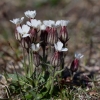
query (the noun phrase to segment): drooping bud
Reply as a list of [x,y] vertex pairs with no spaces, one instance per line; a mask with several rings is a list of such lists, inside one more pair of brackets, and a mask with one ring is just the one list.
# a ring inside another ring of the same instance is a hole
[[76,72],[78,69],[79,64],[79,60],[75,58],[72,62],[71,65],[70,69],[72,72]]
[[70,21],[61,20],[61,27],[60,34],[59,38],[62,43],[66,43],[68,40],[68,36],[67,25],[69,22]]
[[79,64],[79,60],[84,56],[82,54],[78,53],[77,54],[76,52],[75,57],[71,64],[70,69],[72,72],[76,72],[78,70]]

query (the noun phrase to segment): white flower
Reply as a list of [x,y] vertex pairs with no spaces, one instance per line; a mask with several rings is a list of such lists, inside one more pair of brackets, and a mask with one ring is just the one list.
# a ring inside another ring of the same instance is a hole
[[22,29],[19,25],[17,28],[17,31],[23,36],[21,37],[26,37],[31,35],[29,34],[28,33],[30,29],[30,27],[26,25],[22,25]]
[[80,53],[75,53],[75,58],[80,59],[84,56],[85,55],[83,55]]
[[34,19],[36,15],[36,11],[35,10],[33,11],[27,10],[29,11],[27,11],[24,13],[26,17],[31,18],[33,18]]
[[17,18],[9,21],[17,25],[21,24],[24,19],[24,17],[20,17],[22,18]]
[[44,20],[43,22],[45,26],[50,27],[56,27],[60,26],[60,21],[54,22],[56,21],[50,20]]
[[62,26],[67,26],[70,21],[68,20],[62,20],[60,21],[61,25]]
[[40,47],[40,44],[38,43],[36,44],[32,43],[31,47],[32,51],[36,52],[39,51]]
[[46,30],[46,27],[43,23],[40,27],[40,30]]
[[31,18],[31,22],[27,21],[27,25],[31,26],[32,27],[37,28],[42,24],[40,20],[32,19]]
[[63,43],[59,41],[58,42],[54,44],[56,50],[59,51],[68,51],[68,49],[67,48],[63,48]]
[[48,20],[44,20],[43,23],[45,26],[49,26],[49,21]]
[[61,21],[59,20],[57,21],[56,22],[56,26],[60,26],[61,25]]
[[54,27],[55,25],[55,21],[51,20],[49,20],[49,27]]

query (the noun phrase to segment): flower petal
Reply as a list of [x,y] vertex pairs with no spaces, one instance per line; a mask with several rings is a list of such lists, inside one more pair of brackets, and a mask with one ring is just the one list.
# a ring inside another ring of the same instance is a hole
[[43,23],[46,27],[47,26],[49,25],[49,21],[48,20],[44,20]]
[[54,44],[55,49],[58,50],[57,45],[58,44]]
[[36,27],[37,25],[37,20],[35,19],[31,19],[31,21],[32,27]]
[[32,25],[28,20],[26,23],[27,25],[32,26]]
[[29,32],[30,28],[30,27],[24,24],[22,27],[23,32],[27,34]]
[[29,18],[29,11],[25,11],[27,12],[24,12],[25,16]]
[[40,26],[41,31],[42,30],[46,30],[46,26],[44,24]]
[[37,42],[36,47],[39,48],[40,46],[39,42],[38,44]]
[[55,27],[55,21],[51,20],[49,20],[48,26],[51,27]]
[[22,38],[23,37],[24,38],[30,36],[30,34],[23,34]]
[[36,15],[36,11],[35,10],[33,11],[27,10],[29,11],[27,11],[24,13],[26,17],[30,18],[34,18]]
[[17,25],[22,23],[22,22],[24,18],[23,16],[20,20],[20,18],[17,18],[9,21]]
[[59,41],[57,43],[57,47],[60,52],[63,46],[63,43]]
[[61,26],[67,26],[70,21],[68,20],[61,20]]
[[34,18],[35,18],[36,14],[36,11],[35,10],[31,13],[31,17]]
[[68,51],[68,48],[62,48],[61,52],[62,51]]
[[31,48],[34,52],[35,50],[35,45],[36,44],[32,43]]
[[38,42],[36,45],[36,50],[37,52],[40,48],[40,44]]
[[18,33],[23,34],[23,31],[19,25],[17,28]]
[[80,59],[84,56],[85,55],[83,55],[80,53],[75,53],[75,58]]
[[24,17],[21,17],[21,18],[20,22],[21,24],[24,19]]
[[14,20],[11,20],[9,21],[15,24],[13,21]]
[[55,22],[57,23],[55,24],[56,26],[57,27],[61,25],[61,21],[59,20]]
[[39,26],[43,23],[39,20],[37,21],[38,25]]

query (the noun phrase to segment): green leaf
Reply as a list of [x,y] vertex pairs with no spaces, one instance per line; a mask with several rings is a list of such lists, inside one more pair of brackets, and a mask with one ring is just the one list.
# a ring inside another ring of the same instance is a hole
[[24,96],[26,97],[25,98],[29,100],[30,99],[31,100],[33,96],[31,95],[33,94],[28,94]]
[[44,92],[40,94],[37,95],[37,100],[41,100],[47,93],[49,91],[45,91],[47,92]]
[[29,81],[28,82],[32,84],[33,83],[33,79],[27,77],[25,78]]
[[65,69],[63,69],[59,71],[56,71],[54,76],[55,78],[58,74],[62,74],[60,73]]
[[15,74],[8,74],[8,77],[12,79],[12,81],[18,81],[17,75]]

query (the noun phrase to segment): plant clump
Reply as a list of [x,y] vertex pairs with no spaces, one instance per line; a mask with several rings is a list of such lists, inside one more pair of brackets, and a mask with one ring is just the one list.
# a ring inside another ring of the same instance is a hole
[[[8,75],[8,77],[12,77],[12,79],[9,86],[10,96],[13,95],[18,98],[22,100],[47,100],[51,99],[58,100],[67,100],[66,98],[70,99],[74,97],[74,93],[71,90],[76,91],[75,86],[78,85],[76,86],[88,87],[89,85],[89,80],[85,75],[84,78],[78,78],[77,75],[78,69],[80,65],[80,59],[84,56],[80,53],[75,53],[75,57],[72,61],[69,68],[66,67],[64,61],[66,60],[65,58],[67,54],[68,49],[67,46],[69,38],[68,29],[69,20],[60,20],[56,21],[52,20],[45,20],[43,21],[35,19],[36,15],[36,11],[31,11],[29,10],[24,13],[25,15],[28,19],[28,21],[26,21],[26,24],[22,24],[24,17],[11,20],[10,21],[15,24],[15,37],[18,42],[23,49],[23,57],[24,61],[23,64],[24,74],[22,75],[17,72],[12,76],[12,75]],[[51,52],[52,57],[48,57]],[[28,62],[28,63],[25,62],[29,61]]]

